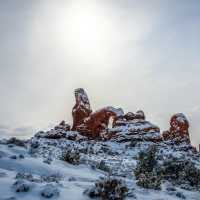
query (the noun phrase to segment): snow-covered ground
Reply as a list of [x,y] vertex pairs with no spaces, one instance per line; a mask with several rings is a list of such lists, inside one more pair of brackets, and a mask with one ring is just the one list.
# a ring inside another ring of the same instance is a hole
[[[51,199],[66,200],[87,200],[92,199],[86,195],[82,195],[86,188],[91,188],[99,177],[108,175],[107,170],[103,171],[92,166],[103,161],[104,161],[114,176],[122,178],[133,191],[138,200],[173,200],[182,198],[175,195],[176,194],[170,195],[166,188],[169,183],[166,181],[162,183],[162,190],[148,190],[137,186],[133,171],[136,165],[138,152],[142,149],[147,148],[150,143],[146,142],[140,142],[135,146],[131,146],[130,142],[124,143],[108,142],[82,141],[81,143],[65,139],[54,140],[46,139],[38,139],[34,138],[25,141],[25,147],[16,146],[11,144],[7,145],[5,140],[0,140],[0,200],[12,199],[37,200],[46,199],[46,197],[51,197]],[[67,147],[74,149],[79,149],[81,153],[81,157],[84,164],[72,165],[67,162],[60,160],[62,150]],[[162,148],[165,154],[163,155],[172,154],[177,157],[184,155],[193,159],[193,155],[189,152],[175,151],[171,149],[167,145],[163,145]],[[176,186],[177,191],[183,192],[186,199],[200,199],[200,192],[184,190]],[[38,147],[33,149],[30,145],[36,141],[38,141]],[[197,167],[200,168],[200,164],[199,160],[194,160]],[[135,198],[132,197],[128,197],[127,200]]]

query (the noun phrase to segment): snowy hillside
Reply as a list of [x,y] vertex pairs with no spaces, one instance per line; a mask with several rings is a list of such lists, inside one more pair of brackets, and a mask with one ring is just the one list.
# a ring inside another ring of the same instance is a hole
[[[129,142],[125,143],[107,142],[83,141],[81,143],[63,138],[58,140],[46,139],[39,139],[34,138],[24,141],[16,140],[1,140],[0,149],[0,200],[11,199],[29,199],[31,200],[51,198],[60,200],[69,199],[77,200],[92,199],[86,194],[82,194],[86,189],[91,188],[95,185],[95,181],[111,173],[115,177],[124,180],[132,193],[132,196],[125,198],[128,199],[170,199],[170,200],[183,198],[188,199],[200,199],[200,194],[199,189],[188,188],[187,190],[181,186],[177,187],[172,185],[169,181],[163,180],[161,185],[162,189],[158,190],[148,189],[142,188],[136,184],[137,181],[134,174],[137,162],[138,152],[146,148],[154,143],[148,142],[137,142],[133,143]],[[184,157],[194,163],[197,168],[200,168],[200,160],[199,155],[191,152],[178,151],[170,149],[167,145],[162,144],[158,146],[161,157],[158,158],[160,163],[172,157],[180,158]],[[80,157],[75,165],[59,159],[62,158],[62,152],[66,151],[67,146],[71,153],[80,151]]]
[[[141,109],[135,113],[131,112],[124,114],[122,108],[116,108],[108,106],[93,112],[90,106],[88,96],[82,88],[77,88],[75,92],[76,103],[72,110],[73,123],[72,127],[63,120],[59,125],[47,132],[40,131],[33,136],[30,140],[20,140],[16,138],[11,138],[8,140],[0,140],[0,200],[17,199],[39,200],[48,198],[62,200],[88,200],[92,198],[106,200],[126,200],[130,199],[149,200],[153,200],[198,199],[200,200],[200,153],[190,144],[189,129],[189,123],[184,114],[178,113],[172,116],[170,123],[170,128],[161,135],[159,127],[147,121],[144,113]],[[110,117],[113,117],[113,123],[111,128],[108,127]]]

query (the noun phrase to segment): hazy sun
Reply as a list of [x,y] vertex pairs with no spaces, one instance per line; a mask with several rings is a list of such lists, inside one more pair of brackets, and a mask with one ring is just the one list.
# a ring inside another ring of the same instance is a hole
[[70,28],[73,35],[76,38],[80,41],[86,43],[95,42],[96,39],[97,41],[100,35],[100,28],[98,24],[98,20],[95,20],[95,17],[87,14],[88,13],[83,13],[79,12],[78,14],[74,16],[74,17],[71,21]]
[[76,5],[71,7],[70,12],[68,16],[68,29],[71,35],[72,39],[82,43],[88,44],[97,43],[101,40],[101,41],[105,39],[106,25],[106,21],[99,12],[99,11],[96,6],[95,6],[91,4],[87,5],[82,3],[78,5]]

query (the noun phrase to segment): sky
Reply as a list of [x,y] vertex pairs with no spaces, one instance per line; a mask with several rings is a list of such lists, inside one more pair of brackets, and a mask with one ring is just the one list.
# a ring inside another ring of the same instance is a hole
[[75,105],[74,90],[83,87],[89,98],[93,111],[97,110],[106,106],[111,106],[123,109],[125,113],[130,111],[134,113],[138,110],[143,110],[147,120],[159,126],[162,132],[169,129],[170,117],[177,113],[184,113],[190,124],[189,132],[192,144],[197,147],[200,143],[200,94],[199,90],[200,78],[200,1],[196,0],[189,1],[185,0],[126,0],[122,1],[116,0],[78,0],[74,1],[66,0],[37,0],[33,1],[19,0],[0,1],[0,134],[0,138],[9,138],[13,136],[20,138],[31,138],[38,130],[48,131],[63,120],[72,125],[71,109]]

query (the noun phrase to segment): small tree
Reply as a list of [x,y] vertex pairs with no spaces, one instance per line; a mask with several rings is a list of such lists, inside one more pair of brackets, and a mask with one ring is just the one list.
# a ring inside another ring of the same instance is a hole
[[71,151],[73,150],[67,149],[66,150],[62,152],[61,159],[62,160],[74,165],[77,165],[81,163],[81,159],[80,161],[81,156],[79,151],[77,150]]
[[136,168],[136,170],[140,172],[140,173],[151,172],[152,172],[154,168],[157,164],[157,155],[158,149],[156,145],[155,144],[150,146],[146,149],[147,150],[141,151],[139,153],[138,160]]

